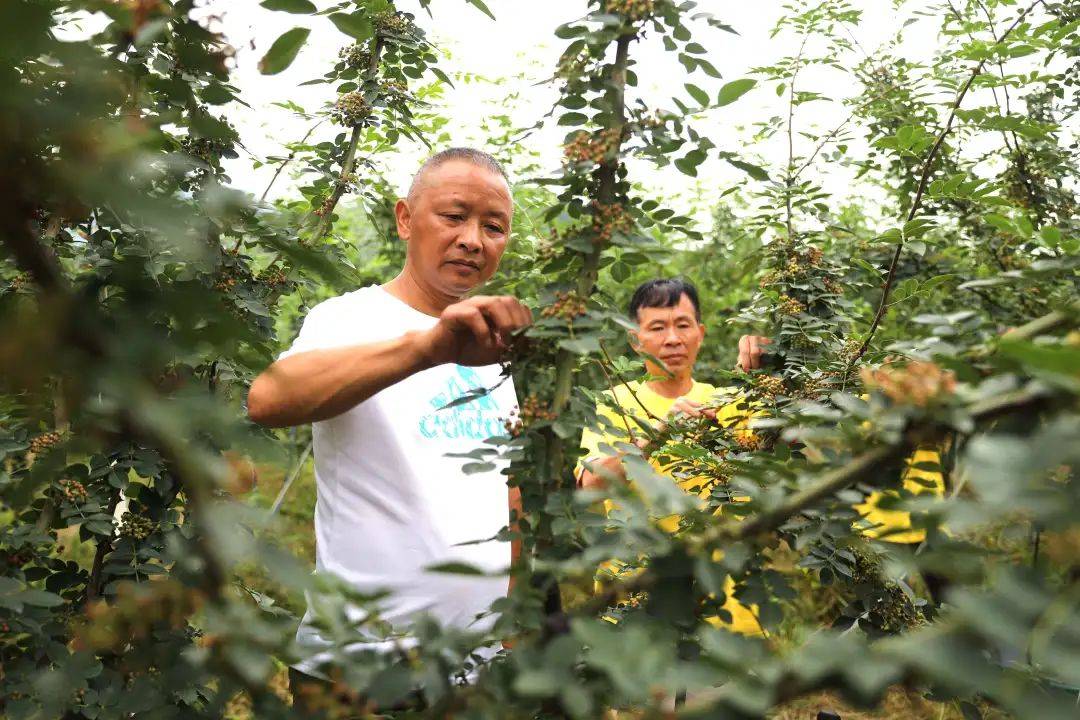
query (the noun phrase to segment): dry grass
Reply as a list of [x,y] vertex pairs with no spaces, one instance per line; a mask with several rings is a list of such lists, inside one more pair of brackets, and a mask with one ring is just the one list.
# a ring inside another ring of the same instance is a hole
[[[833,693],[822,693],[809,696],[780,707],[770,716],[770,720],[815,720],[819,711],[829,711],[835,713],[843,720],[965,720],[957,703],[939,703],[926,700],[919,693],[895,687],[887,693],[880,706],[872,710],[857,709],[841,700]],[[991,708],[981,707],[985,720],[1008,720],[1008,716]]]

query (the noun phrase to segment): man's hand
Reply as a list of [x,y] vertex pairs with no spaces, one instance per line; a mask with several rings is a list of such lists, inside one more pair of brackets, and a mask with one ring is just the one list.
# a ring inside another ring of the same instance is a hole
[[532,312],[515,298],[508,296],[478,296],[451,305],[443,311],[436,326],[422,334],[419,340],[424,356],[431,365],[450,363],[472,366],[489,365],[500,361],[511,343],[511,336],[515,331],[532,324]]
[[670,418],[676,415],[683,415],[691,417],[707,417],[715,420],[717,412],[716,408],[710,407],[706,407],[699,403],[684,397],[675,401],[667,416]]
[[754,369],[758,369],[762,367],[761,358],[766,351],[766,346],[773,343],[770,339],[762,336],[745,335],[740,338],[738,346],[738,360],[736,364],[736,368],[746,371]]

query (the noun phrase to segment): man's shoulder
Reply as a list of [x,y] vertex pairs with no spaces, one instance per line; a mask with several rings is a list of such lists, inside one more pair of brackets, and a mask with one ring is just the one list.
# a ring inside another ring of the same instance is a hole
[[308,312],[308,316],[318,316],[323,317],[355,312],[359,309],[370,308],[380,303],[380,288],[374,284],[322,300],[312,307]]

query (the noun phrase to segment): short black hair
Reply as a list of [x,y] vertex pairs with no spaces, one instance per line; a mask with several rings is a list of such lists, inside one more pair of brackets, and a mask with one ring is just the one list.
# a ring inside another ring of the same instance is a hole
[[412,197],[419,180],[423,174],[448,162],[456,160],[461,160],[486,169],[503,177],[509,186],[510,182],[508,174],[500,162],[489,153],[474,148],[464,147],[450,147],[431,156],[423,163],[414,176],[410,185],[408,196]]
[[648,281],[638,286],[634,292],[629,303],[628,312],[631,319],[637,322],[639,309],[643,307],[673,307],[679,304],[682,296],[686,295],[690,300],[694,308],[696,317],[699,322],[701,318],[699,295],[696,287],[688,281],[678,278],[665,279],[661,278]]

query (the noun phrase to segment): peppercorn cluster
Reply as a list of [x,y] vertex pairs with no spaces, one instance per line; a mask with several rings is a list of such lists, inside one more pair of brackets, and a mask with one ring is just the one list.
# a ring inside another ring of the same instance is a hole
[[780,378],[772,375],[764,374],[754,375],[752,382],[752,387],[762,395],[771,399],[786,393],[786,387],[784,381]]
[[634,225],[633,219],[622,205],[617,203],[608,205],[593,201],[591,205],[593,212],[593,231],[599,241],[603,243],[610,241],[614,234],[620,232],[625,233],[632,229]]
[[402,35],[408,32],[411,26],[409,19],[402,14],[391,10],[389,10],[376,14],[373,18],[373,24],[379,35]]
[[623,15],[632,21],[638,21],[652,14],[655,8],[655,0],[606,0],[606,11],[610,13],[617,13]]
[[798,300],[785,294],[780,296],[778,303],[778,310],[781,315],[790,316],[795,316],[804,312],[806,307]]
[[356,43],[345,47],[340,50],[339,55],[346,67],[357,70],[363,70],[369,67],[371,60],[371,53],[364,44]]
[[583,130],[579,131],[572,135],[570,139],[564,147],[564,155],[572,164],[588,162],[600,164],[609,159],[613,156],[618,147],[622,132],[620,128],[607,128],[594,133]]
[[123,514],[118,531],[121,537],[127,538],[138,541],[144,540],[154,531],[154,522],[148,518],[136,515],[128,510]]
[[569,54],[565,53],[559,58],[555,72],[555,76],[568,81],[578,79],[585,71],[590,61],[590,57],[587,51],[581,51],[581,52]]
[[224,265],[221,270],[218,278],[214,285],[215,289],[221,292],[227,292],[233,288],[243,276],[243,274],[239,267],[235,265]]
[[326,197],[320,205],[320,206],[312,211],[316,216],[322,217],[329,213],[334,209],[335,203],[332,197]]
[[62,496],[65,500],[75,505],[85,504],[88,499],[88,493],[85,487],[80,481],[71,479],[63,479],[58,484],[59,489]]
[[750,431],[740,431],[735,433],[734,440],[737,447],[743,451],[752,452],[761,448],[762,444],[762,439],[757,435]]
[[836,279],[831,276],[827,276],[821,279],[825,290],[831,294],[838,295],[843,295],[843,287]]
[[548,408],[539,397],[534,394],[526,397],[521,406],[510,419],[504,421],[504,427],[512,437],[519,437],[526,427],[538,421],[552,421],[557,418],[557,414]]
[[208,165],[214,166],[230,147],[230,143],[224,140],[216,138],[201,137],[188,135],[180,140],[181,149],[188,155],[202,161]]
[[854,585],[873,589],[871,597],[864,597],[864,603],[868,605],[868,621],[884,632],[898,632],[923,623],[923,617],[907,595],[897,583],[883,576],[880,566],[880,561],[856,548],[851,548],[855,559],[851,580]]
[[652,114],[644,114],[639,117],[637,121],[638,125],[644,130],[654,130],[665,127],[667,120],[667,115],[662,111],[657,111]]
[[361,91],[354,91],[340,95],[330,114],[332,120],[344,126],[350,127],[364,124],[372,117],[373,110]]
[[850,363],[856,356],[862,344],[857,340],[852,338],[845,341],[844,345],[839,352],[839,358],[846,363]]
[[63,435],[57,431],[51,431],[34,437],[31,441],[29,448],[31,453],[38,454],[57,446],[63,441]]
[[586,301],[574,291],[562,292],[556,292],[556,298],[552,304],[542,309],[541,314],[544,318],[558,317],[568,321],[585,314],[587,309]]
[[188,621],[201,607],[205,598],[201,592],[170,579],[149,583],[122,583],[118,586],[115,600],[111,604],[101,600],[86,606],[86,620],[77,628],[75,642],[77,647],[91,651],[99,651],[123,648],[133,641],[146,637],[156,628],[164,626],[177,629],[187,626]]
[[10,553],[6,556],[5,560],[8,565],[14,567],[21,567],[26,565],[31,561],[32,557],[31,553],[26,549]]
[[20,273],[10,280],[10,286],[12,290],[17,291],[30,284],[30,278],[28,274],[24,273]]
[[558,232],[554,231],[550,237],[540,242],[537,248],[537,259],[545,263],[555,259],[559,255],[562,246]]
[[867,389],[880,391],[895,403],[910,405],[917,407],[925,407],[946,399],[955,393],[956,381],[953,373],[931,362],[911,361],[904,367],[886,366],[875,369],[863,368],[861,372],[861,378]]
[[388,79],[383,82],[382,86],[388,95],[402,95],[408,93],[408,87],[405,81],[398,79]]
[[257,275],[257,280],[271,288],[277,288],[283,286],[288,282],[286,274],[284,270],[277,266],[269,266]]

